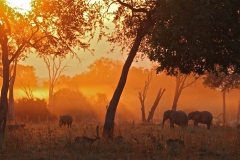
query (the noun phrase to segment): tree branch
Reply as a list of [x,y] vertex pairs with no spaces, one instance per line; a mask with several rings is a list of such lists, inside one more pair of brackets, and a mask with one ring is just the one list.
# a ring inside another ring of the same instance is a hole
[[134,12],[139,12],[148,13],[148,10],[145,8],[139,8],[137,9],[132,6],[129,4],[123,2],[119,0],[117,0],[117,2],[124,6],[128,8]]

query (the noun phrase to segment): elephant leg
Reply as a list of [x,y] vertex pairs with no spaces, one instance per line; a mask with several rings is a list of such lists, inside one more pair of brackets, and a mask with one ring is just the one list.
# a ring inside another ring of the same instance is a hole
[[212,124],[208,123],[207,126],[208,131],[210,129],[210,125]]

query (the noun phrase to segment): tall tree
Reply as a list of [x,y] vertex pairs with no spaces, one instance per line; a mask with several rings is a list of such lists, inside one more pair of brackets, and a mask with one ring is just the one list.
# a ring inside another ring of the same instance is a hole
[[0,26],[0,42],[2,53],[3,74],[3,80],[1,92],[0,114],[0,144],[1,146],[4,139],[4,137],[5,129],[7,112],[8,108],[8,99],[7,97],[9,85],[9,66],[10,64],[8,58],[8,39],[7,34],[11,32],[11,28],[8,19],[5,14],[3,9],[4,5],[0,3]]
[[[113,135],[115,113],[121,95],[126,82],[128,71],[135,56],[138,50],[149,55],[150,60],[159,62],[158,72],[166,70],[168,75],[177,75],[179,70],[184,74],[196,73],[203,74],[205,70],[216,73],[220,71],[227,73],[230,66],[234,68],[234,72],[240,72],[240,66],[239,61],[240,57],[239,50],[240,37],[239,11],[240,1],[236,0],[222,0],[221,2],[204,0],[200,1],[178,0],[137,1],[127,0],[123,1],[119,0],[113,1],[105,0],[105,5],[116,4],[117,8],[113,13],[114,15],[115,31],[109,42],[119,43],[123,45],[123,50],[129,47],[130,51],[123,67],[121,76],[119,82],[111,100],[106,116],[104,125],[103,136],[111,139]],[[220,67],[216,67],[217,63]]]
[[113,17],[113,22],[115,25],[115,30],[110,36],[109,41],[113,43],[117,43],[121,45],[123,51],[129,47],[129,53],[127,58],[123,66],[121,75],[118,84],[110,101],[105,118],[105,121],[102,136],[107,139],[112,139],[113,137],[114,126],[114,122],[117,106],[119,102],[122,93],[127,80],[128,73],[131,65],[137,53],[142,41],[149,31],[154,24],[152,15],[153,16],[155,9],[156,2],[150,1],[140,1],[124,0],[126,1],[118,0],[114,1],[110,0],[104,0],[104,2],[107,7],[111,7],[112,4],[118,7],[113,13],[107,12]]
[[240,38],[239,34],[240,22],[239,17],[240,1],[236,0],[232,0],[210,1],[206,0],[198,1],[180,0],[178,1],[174,0],[162,1],[158,0],[160,4],[157,8],[156,15],[156,20],[157,22],[153,29],[149,34],[151,37],[148,42],[151,44],[151,49],[144,52],[149,54],[149,59],[160,63],[157,69],[158,72],[165,70],[168,75],[177,75],[179,71],[184,74],[189,74],[192,72],[202,74],[206,71],[214,73],[223,72],[227,74],[230,67],[232,67],[233,72],[240,72],[240,66],[239,62],[240,56]]
[[15,120],[15,116],[14,105],[15,105],[14,98],[14,86],[16,77],[17,65],[17,61],[18,63],[17,57],[14,61],[10,72],[12,72],[12,76],[10,76],[9,89],[9,101],[8,116],[8,120],[13,121]]
[[[42,54],[60,54],[62,55],[70,53],[74,53],[72,47],[79,48],[88,49],[89,45],[88,40],[94,37],[95,30],[97,26],[102,27],[103,23],[99,17],[101,14],[94,14],[99,12],[100,7],[91,3],[91,4],[86,0],[70,1],[60,0],[58,1],[51,0],[47,1],[32,1],[32,10],[25,15],[23,15],[15,11],[10,7],[6,5],[4,1],[0,1],[0,19],[1,25],[0,29],[1,33],[0,36],[1,42],[3,70],[3,81],[1,93],[0,118],[0,135],[1,139],[4,139],[5,128],[8,105],[7,95],[9,87],[9,65],[22,53],[27,51],[30,52],[36,51]],[[10,26],[14,31],[8,38],[7,34],[10,30]],[[90,37],[87,40],[86,37]]]
[[239,88],[240,82],[240,75],[238,74],[232,74],[228,75],[222,72],[223,73],[219,73],[218,76],[217,76],[213,74],[207,74],[206,78],[205,76],[204,78],[204,82],[202,83],[206,86],[210,87],[212,89],[220,90],[222,94],[223,104],[223,121],[223,125],[226,125],[227,120],[226,119],[226,93],[232,90],[233,89]]
[[53,104],[53,96],[54,88],[59,78],[64,71],[68,68],[67,64],[65,64],[63,65],[62,63],[64,59],[63,57],[54,55],[46,55],[48,56],[43,56],[44,61],[46,65],[48,72],[48,83],[49,87],[48,94],[49,95],[48,100],[48,107],[51,111],[52,110]]
[[[187,88],[188,87],[194,83],[196,82],[196,81],[200,76],[191,75],[183,74],[179,71],[177,75],[175,76],[176,80],[176,83],[174,97],[172,106],[172,110],[177,110],[177,104],[183,89]],[[187,83],[186,82],[187,78],[191,78],[189,77],[192,76],[194,77],[194,79]]]

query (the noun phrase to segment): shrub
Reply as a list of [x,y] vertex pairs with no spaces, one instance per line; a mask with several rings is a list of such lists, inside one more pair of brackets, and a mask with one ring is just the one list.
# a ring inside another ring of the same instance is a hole
[[55,120],[57,119],[56,115],[51,114],[47,108],[47,104],[45,100],[44,99],[34,98],[36,99],[21,98],[16,101],[15,108],[15,113],[17,118],[21,120],[34,121],[42,121],[51,120],[49,121]]

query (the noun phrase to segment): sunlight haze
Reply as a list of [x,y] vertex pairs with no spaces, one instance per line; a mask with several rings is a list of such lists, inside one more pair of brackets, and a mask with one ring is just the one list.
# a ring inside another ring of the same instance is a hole
[[19,11],[21,13],[25,13],[31,10],[31,0],[7,0],[7,3],[14,8],[18,9],[16,10]]

